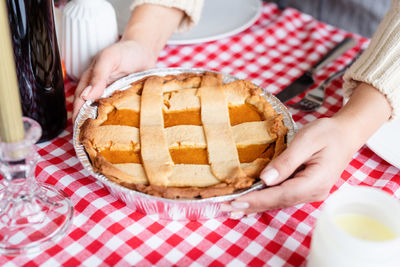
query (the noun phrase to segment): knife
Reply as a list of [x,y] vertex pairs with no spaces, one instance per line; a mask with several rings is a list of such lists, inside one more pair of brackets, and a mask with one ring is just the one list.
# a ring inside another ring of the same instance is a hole
[[314,83],[313,75],[319,70],[340,56],[346,51],[350,49],[356,45],[356,39],[349,37],[347,37],[339,43],[322,58],[307,71],[275,96],[283,103],[286,102],[310,88]]

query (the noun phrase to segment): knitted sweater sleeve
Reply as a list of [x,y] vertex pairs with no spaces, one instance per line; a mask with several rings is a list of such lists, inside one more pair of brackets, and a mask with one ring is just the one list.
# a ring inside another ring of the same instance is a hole
[[185,16],[180,23],[176,32],[183,32],[188,30],[192,27],[197,24],[200,18],[201,12],[203,6],[204,0],[134,0],[130,8],[133,9],[137,6],[144,4],[153,4],[162,5],[167,7],[171,7],[179,9],[185,12]]
[[344,75],[344,93],[345,97],[350,97],[354,89],[361,81],[372,85],[385,95],[392,107],[391,119],[400,118],[400,0],[392,0],[391,8],[380,24],[367,49],[353,65]]

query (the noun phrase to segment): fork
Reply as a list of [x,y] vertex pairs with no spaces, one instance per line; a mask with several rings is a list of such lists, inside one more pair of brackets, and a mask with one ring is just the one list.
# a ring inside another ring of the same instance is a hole
[[344,74],[344,73],[356,60],[362,52],[363,51],[360,51],[357,56],[352,59],[345,67],[332,75],[317,87],[306,94],[305,97],[298,102],[294,104],[289,104],[289,106],[306,112],[310,112],[315,110],[321,106],[323,104],[325,95],[325,91],[326,87],[330,84],[331,81]]

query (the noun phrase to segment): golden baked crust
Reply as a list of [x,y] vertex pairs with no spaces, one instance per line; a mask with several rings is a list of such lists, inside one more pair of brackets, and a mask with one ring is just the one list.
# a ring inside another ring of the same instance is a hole
[[258,175],[271,159],[275,157],[285,149],[287,129],[283,124],[282,115],[277,114],[271,105],[261,96],[262,90],[249,81],[239,80],[223,85],[221,75],[213,73],[194,74],[188,73],[180,75],[151,76],[135,82],[128,90],[117,91],[110,97],[99,100],[97,119],[86,119],[81,127],[80,140],[88,153],[94,169],[120,185],[149,194],[169,198],[203,198],[227,194],[249,187],[258,179]]

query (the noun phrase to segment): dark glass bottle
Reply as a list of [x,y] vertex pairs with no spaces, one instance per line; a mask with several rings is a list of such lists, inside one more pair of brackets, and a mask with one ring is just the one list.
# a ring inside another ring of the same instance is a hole
[[39,142],[49,140],[56,136],[65,128],[67,118],[62,68],[60,59],[55,26],[52,0],[6,0],[8,5],[9,19],[18,78],[23,114],[35,120],[41,125],[43,132],[42,136]]

